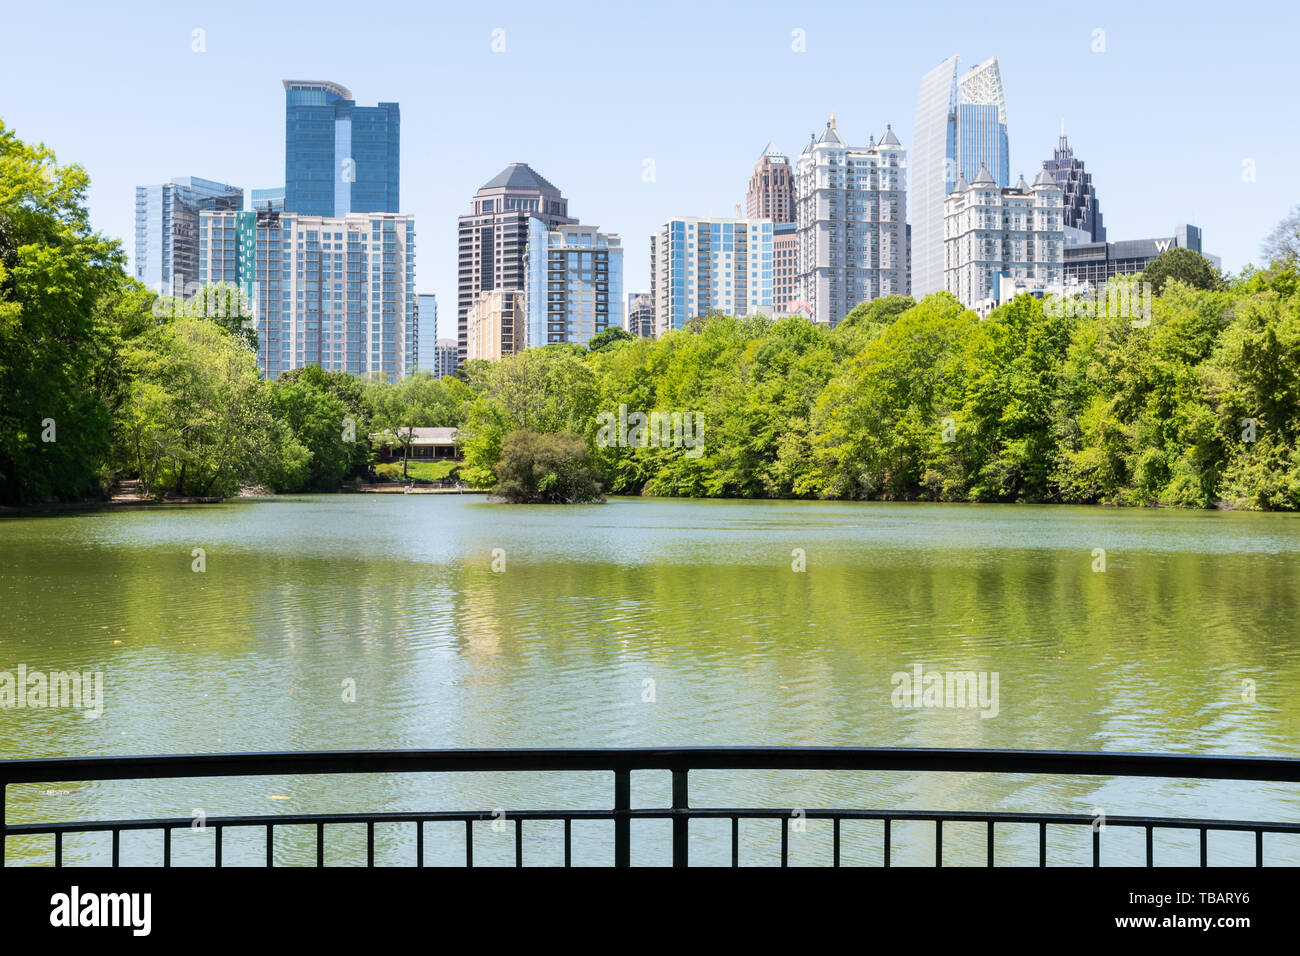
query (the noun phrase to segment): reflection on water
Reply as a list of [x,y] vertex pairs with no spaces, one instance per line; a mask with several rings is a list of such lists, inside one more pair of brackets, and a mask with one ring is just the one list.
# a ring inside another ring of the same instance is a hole
[[[0,710],[0,748],[5,756],[439,747],[799,744],[1300,754],[1300,657],[1294,624],[1299,596],[1300,516],[1036,507],[618,500],[600,507],[514,508],[460,496],[318,496],[0,521],[0,669],[103,671],[105,711],[97,720],[70,709]],[[692,804],[1060,811],[1300,819],[1294,786],[941,774],[692,774]],[[316,778],[43,785],[10,789],[9,821],[82,817],[415,809],[609,807],[608,774],[545,774],[522,779],[509,775]],[[925,670],[999,673],[998,717],[971,709],[895,708],[891,676],[920,664]],[[895,825],[894,863],[932,860],[932,824]],[[945,862],[983,862],[983,827],[945,827]],[[778,822],[743,824],[741,860],[770,861],[779,846]],[[829,824],[812,821],[789,842],[794,863],[829,860]],[[880,825],[845,825],[845,862],[880,862]],[[612,859],[612,827],[575,825],[575,862]],[[726,861],[729,826],[692,824],[692,859]],[[377,863],[412,859],[414,825],[379,827]],[[427,829],[429,861],[463,862],[463,826]],[[514,834],[476,828],[475,862],[513,861]],[[668,824],[637,823],[635,860],[667,860]],[[526,860],[563,855],[559,825],[525,827]],[[998,842],[999,858],[1035,861],[1036,833],[1009,826]],[[313,829],[280,832],[276,851],[286,862],[314,860]],[[1052,860],[1089,860],[1089,834],[1052,831]],[[1196,861],[1196,835],[1159,834],[1156,859]],[[634,797],[642,806],[667,803],[667,774],[635,774]],[[226,861],[262,860],[260,832],[227,834]],[[364,829],[338,828],[329,835],[330,859],[356,861]],[[1214,835],[1212,859],[1251,862],[1251,838]],[[176,861],[211,859],[211,833],[177,835]],[[160,858],[157,833],[123,837],[124,862]],[[1103,845],[1141,861],[1142,838],[1112,828]],[[69,839],[67,861],[96,859],[108,837]],[[10,857],[35,860],[50,851],[41,840],[10,840]],[[1269,843],[1269,856],[1300,863],[1300,842]],[[205,549],[206,572],[191,571],[192,549]],[[1096,548],[1106,549],[1106,571],[1093,572]],[[801,548],[807,571],[791,570]]]

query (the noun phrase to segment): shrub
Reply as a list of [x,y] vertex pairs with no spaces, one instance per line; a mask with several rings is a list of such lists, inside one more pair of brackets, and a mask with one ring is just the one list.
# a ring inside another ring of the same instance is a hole
[[497,483],[492,492],[494,496],[511,503],[578,503],[604,500],[598,471],[584,439],[575,433],[566,431],[544,434],[520,428],[506,436],[496,471]]

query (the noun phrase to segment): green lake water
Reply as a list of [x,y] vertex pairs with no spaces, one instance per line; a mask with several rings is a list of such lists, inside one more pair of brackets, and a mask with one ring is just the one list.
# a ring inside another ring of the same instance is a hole
[[[0,519],[0,670],[102,672],[103,714],[65,707],[0,710],[0,756],[15,757],[373,748],[709,745],[833,745],[1146,751],[1300,756],[1300,516],[1015,506],[616,499],[605,505],[556,508],[496,505],[475,496],[334,495]],[[1300,820],[1300,787],[1277,784],[955,774],[826,773],[694,774],[692,805],[1008,810]],[[8,821],[363,810],[608,808],[612,789],[609,774],[493,774],[74,783],[10,787]],[[997,716],[969,707],[895,707],[893,674],[923,670],[998,674]],[[894,824],[895,865],[932,860],[933,825]],[[944,863],[983,863],[984,827],[944,826]],[[742,824],[741,862],[772,862],[779,849],[779,823]],[[691,824],[693,862],[727,862],[727,822]],[[668,823],[634,823],[633,862],[668,863]],[[610,862],[612,826],[574,824],[575,862]],[[880,863],[880,824],[845,825],[844,862]],[[411,862],[416,839],[411,824],[378,827],[377,863]],[[1052,828],[1050,861],[1089,862],[1092,839],[1086,829]],[[829,860],[829,822],[790,835],[792,864]],[[426,862],[463,860],[463,826],[427,827]],[[559,824],[526,829],[525,861],[556,862],[562,852]],[[1037,863],[1036,832],[1011,826],[998,834],[1001,860]],[[1107,830],[1102,861],[1142,863],[1142,831]],[[475,862],[513,862],[514,837],[476,825]],[[1157,863],[1197,862],[1196,833],[1158,833]],[[313,829],[278,833],[277,862],[313,863]],[[210,860],[212,831],[185,830],[173,838],[176,863]],[[123,835],[123,863],[158,863],[162,839],[156,832]],[[1253,837],[1211,834],[1212,860],[1253,863]],[[327,862],[356,862],[364,842],[361,828],[332,828]],[[633,774],[634,806],[667,804],[668,773]],[[226,863],[262,861],[262,831],[227,833]],[[69,837],[67,863],[105,861],[108,836]],[[50,838],[9,839],[10,862],[49,861]],[[1300,863],[1300,840],[1269,837],[1269,861]],[[192,571],[193,549],[203,548],[206,571]]]

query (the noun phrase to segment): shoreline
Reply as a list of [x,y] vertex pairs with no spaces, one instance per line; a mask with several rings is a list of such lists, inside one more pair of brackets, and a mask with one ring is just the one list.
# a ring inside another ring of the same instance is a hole
[[[462,495],[490,497],[490,489],[422,487],[415,483],[409,492],[403,483],[381,483],[342,488],[336,491],[308,491],[296,493],[243,493],[229,497],[193,497],[157,499],[120,496],[104,499],[94,498],[71,502],[48,502],[25,505],[0,505],[0,518],[88,511],[141,509],[162,506],[198,506],[223,504],[244,500],[271,500],[279,498],[296,498],[305,495]],[[750,498],[707,496],[659,496],[612,494],[611,499],[710,502],[825,502],[924,505],[1022,505],[1036,507],[1078,507],[1125,511],[1164,511],[1211,514],[1224,512],[1256,514],[1297,514],[1293,511],[1252,509],[1227,501],[1220,501],[1208,508],[1190,508],[1161,504],[1135,505],[1112,502],[996,502],[815,498]]]

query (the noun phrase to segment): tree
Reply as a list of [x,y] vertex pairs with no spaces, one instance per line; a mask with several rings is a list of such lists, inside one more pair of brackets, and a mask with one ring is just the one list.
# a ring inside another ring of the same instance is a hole
[[58,166],[50,149],[25,144],[0,122],[0,502],[11,504],[52,499],[74,499],[98,492],[107,482],[106,462],[110,448],[110,411],[99,388],[109,389],[116,373],[111,355],[117,335],[105,320],[104,299],[120,294],[126,282],[120,245],[91,230],[84,201],[89,179],[80,165]]
[[1271,265],[1279,265],[1292,268],[1300,268],[1300,206],[1296,206],[1290,212],[1277,226],[1263,242],[1264,259]]
[[611,347],[621,342],[631,340],[636,337],[620,327],[614,326],[594,335],[588,342],[588,351],[597,352]]
[[464,476],[471,485],[482,487],[491,485],[495,478],[495,466],[501,455],[505,436],[520,428],[546,433],[566,430],[590,437],[596,433],[597,400],[596,377],[584,349],[552,346],[525,351],[495,362],[483,363],[470,371],[468,384],[477,395],[464,411],[464,423],[460,437],[465,456]]
[[1215,289],[1221,287],[1222,280],[1211,262],[1199,253],[1182,247],[1173,247],[1159,254],[1146,268],[1142,274],[1142,280],[1151,283],[1155,294],[1160,295],[1170,279],[1182,281],[1197,289]]
[[248,480],[288,483],[304,480],[312,456],[295,438],[291,429],[272,414],[271,386],[259,377],[255,359],[240,340],[207,321],[185,317],[150,331],[125,350],[123,361],[133,380],[120,427],[125,457],[130,461],[145,493],[160,496],[167,492],[183,496],[230,496]]
[[510,432],[503,442],[501,459],[496,468],[497,482],[492,494],[511,503],[540,503],[559,504],[604,501],[599,476],[586,442],[581,436],[567,431],[544,435],[524,428]]
[[276,488],[285,491],[299,491],[309,488],[335,490],[351,470],[353,462],[353,450],[365,436],[364,432],[358,434],[355,420],[349,421],[346,405],[334,394],[321,386],[317,376],[303,376],[284,382],[277,382],[273,390],[273,408],[277,417],[287,424],[293,437],[310,453],[309,469],[302,482],[296,486]]
[[380,434],[379,443],[401,447],[403,457],[403,480],[407,478],[408,457],[415,427],[459,427],[464,414],[463,406],[467,398],[463,384],[453,379],[440,380],[431,373],[421,372],[404,378],[395,383],[379,380],[369,381],[366,391],[366,400],[371,412],[373,426]]
[[221,282],[202,286],[188,301],[171,296],[161,296],[153,308],[154,314],[161,317],[177,317],[184,316],[211,321],[230,334],[242,340],[250,351],[256,353],[258,348],[258,335],[256,327],[256,313],[252,299],[236,285]]

